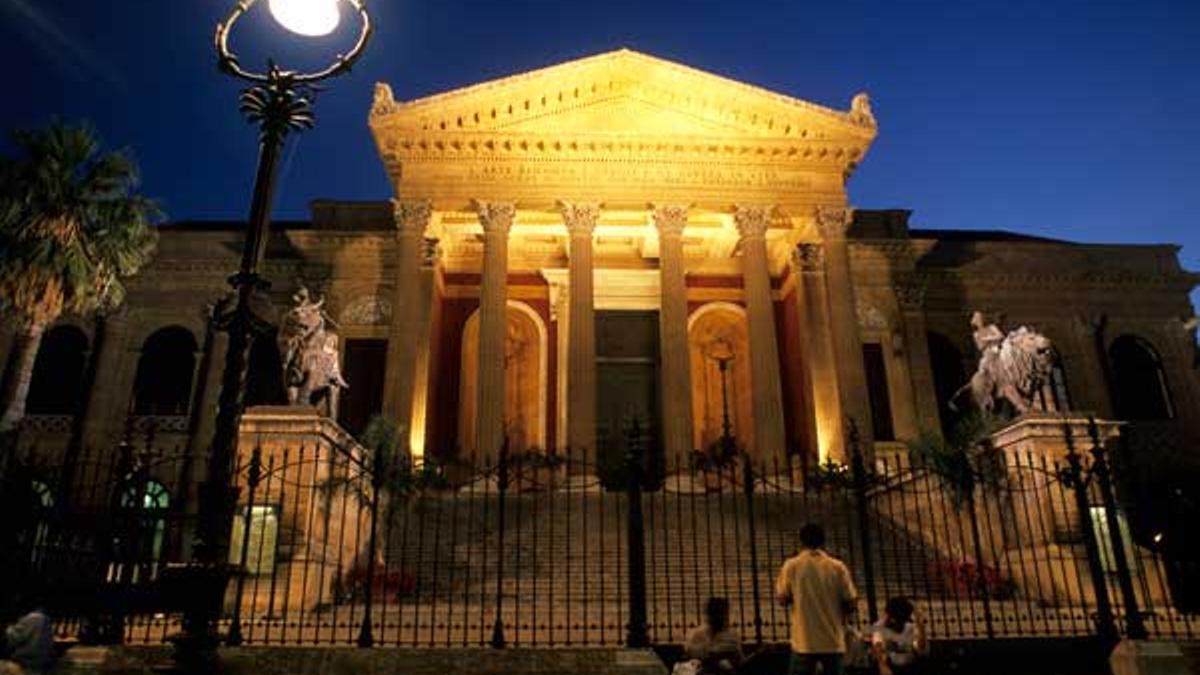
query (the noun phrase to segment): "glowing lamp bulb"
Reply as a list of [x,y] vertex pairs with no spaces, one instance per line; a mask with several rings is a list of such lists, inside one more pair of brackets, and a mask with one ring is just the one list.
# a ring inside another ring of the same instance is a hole
[[339,0],[269,0],[268,7],[273,17],[281,26],[294,33],[305,36],[315,37],[331,34],[337,27],[341,18],[337,7]]

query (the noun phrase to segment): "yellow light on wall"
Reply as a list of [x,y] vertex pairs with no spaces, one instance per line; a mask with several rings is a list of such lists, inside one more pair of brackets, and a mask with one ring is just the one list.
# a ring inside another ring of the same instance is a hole
[[269,0],[268,7],[275,20],[286,29],[300,35],[312,37],[327,35],[333,32],[339,25],[340,19],[338,4],[339,0]]

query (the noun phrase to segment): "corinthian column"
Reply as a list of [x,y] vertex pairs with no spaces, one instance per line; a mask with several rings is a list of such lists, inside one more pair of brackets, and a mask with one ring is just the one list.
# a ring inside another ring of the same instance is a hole
[[766,460],[778,459],[781,466],[786,465],[785,437],[776,329],[770,283],[765,236],[770,219],[770,207],[746,207],[738,206],[734,215],[740,237],[744,291],[749,325],[752,397],[758,458]]
[[798,245],[794,253],[792,263],[798,278],[796,297],[798,313],[806,347],[805,364],[811,379],[811,389],[816,427],[819,462],[830,458],[845,459],[843,420],[829,316],[829,306],[826,288],[824,250],[820,244],[803,243]]
[[560,208],[569,236],[569,306],[570,324],[568,336],[568,406],[569,414],[567,422],[568,449],[589,453],[595,450],[596,414],[596,364],[593,255],[593,233],[599,214],[599,208],[597,204],[578,203],[574,204],[560,203]]
[[508,238],[515,212],[513,203],[474,202],[484,234],[484,249],[480,295],[479,339],[477,368],[476,447],[480,457],[486,460],[497,458],[504,437],[506,297]]
[[391,322],[389,330],[384,391],[384,410],[404,431],[406,438],[411,420],[417,337],[415,330],[422,244],[432,211],[429,201],[411,201],[393,200],[396,244],[394,287]]
[[659,237],[659,254],[661,286],[660,327],[659,332],[662,388],[662,440],[664,450],[668,457],[686,457],[693,449],[692,400],[687,320],[688,312],[682,246],[682,233],[687,221],[687,207],[664,204],[654,209],[653,216]]
[[854,420],[865,451],[872,448],[872,425],[855,304],[854,292],[849,259],[849,249],[846,234],[853,217],[853,210],[843,206],[818,206],[815,215],[816,224],[823,238],[826,261],[826,278],[835,360],[844,415]]

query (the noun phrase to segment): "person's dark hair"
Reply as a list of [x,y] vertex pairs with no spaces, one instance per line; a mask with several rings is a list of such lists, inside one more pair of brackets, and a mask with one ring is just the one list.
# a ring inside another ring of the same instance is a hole
[[718,597],[710,597],[706,603],[705,612],[708,625],[714,634],[724,630],[728,627],[730,608],[729,602],[726,598]]
[[824,529],[820,525],[813,523],[807,523],[800,529],[799,536],[801,544],[806,548],[814,549],[823,547],[826,541],[826,537]]
[[889,599],[885,606],[885,612],[889,620],[897,626],[902,627],[911,620],[914,612],[914,605],[908,598],[901,596],[897,596]]

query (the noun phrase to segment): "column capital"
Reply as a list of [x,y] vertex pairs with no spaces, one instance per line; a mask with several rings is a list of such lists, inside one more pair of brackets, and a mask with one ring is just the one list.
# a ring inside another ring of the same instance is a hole
[[919,277],[901,278],[893,287],[901,311],[917,311],[923,307],[927,288],[925,280]]
[[598,203],[592,202],[566,202],[561,200],[557,202],[558,209],[562,216],[566,227],[571,236],[590,236],[594,230],[600,214],[600,207]]
[[655,226],[660,236],[680,236],[687,224],[689,207],[681,204],[657,204],[652,206],[652,215]]
[[824,249],[822,245],[814,243],[799,243],[793,252],[792,261],[798,271],[805,274],[816,274],[824,272],[825,260]]
[[739,233],[743,240],[764,237],[771,220],[773,206],[767,205],[736,205],[734,212],[734,220]]
[[824,239],[829,240],[837,240],[844,239],[847,231],[853,219],[854,209],[850,207],[841,205],[819,205],[815,207],[814,217],[817,228]]
[[497,233],[507,235],[511,228],[516,210],[514,204],[510,202],[493,202],[478,200],[472,200],[472,207],[477,212],[481,226],[486,234]]
[[414,234],[423,235],[430,221],[432,214],[432,206],[430,200],[412,200],[392,199],[395,226],[398,234]]
[[421,263],[422,267],[434,267],[441,255],[440,240],[432,237],[424,237],[422,242],[421,257]]

